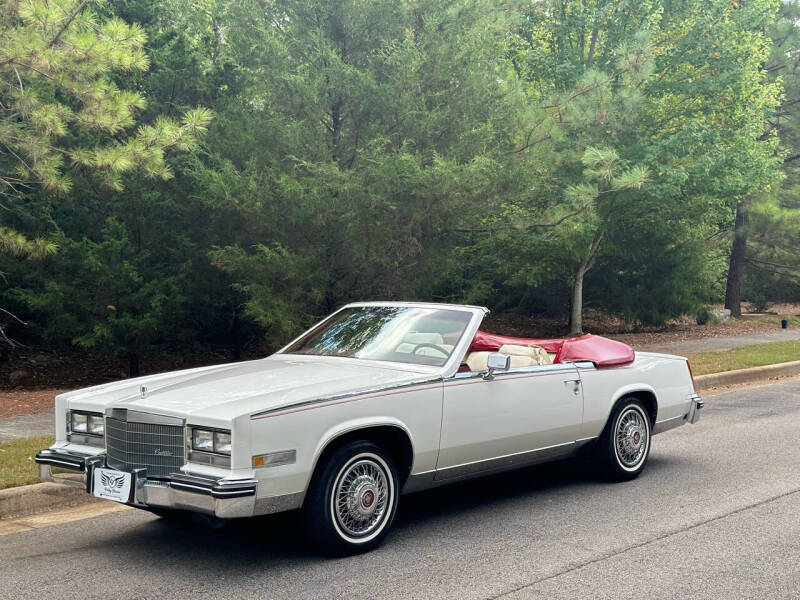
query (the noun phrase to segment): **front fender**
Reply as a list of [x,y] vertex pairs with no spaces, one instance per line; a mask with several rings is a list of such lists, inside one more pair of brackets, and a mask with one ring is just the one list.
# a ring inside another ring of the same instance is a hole
[[[414,450],[415,446],[415,442],[414,438],[406,424],[394,417],[386,416],[375,416],[369,417],[357,418],[338,423],[327,430],[318,443],[315,449],[312,463],[309,475],[309,481],[315,470],[321,455],[328,446],[338,438],[342,436],[358,430],[376,427],[394,427],[400,429],[408,438],[411,444],[412,452],[412,457],[416,456]],[[412,458],[412,472],[414,467]]]

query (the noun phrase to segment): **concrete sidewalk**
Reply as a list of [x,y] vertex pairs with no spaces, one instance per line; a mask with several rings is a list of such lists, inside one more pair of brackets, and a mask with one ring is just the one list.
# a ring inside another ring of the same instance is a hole
[[794,329],[778,329],[773,331],[736,336],[694,339],[662,344],[643,346],[637,349],[644,351],[659,352],[674,354],[687,354],[706,351],[726,350],[740,347],[779,341],[785,341],[800,340],[800,328]]
[[54,422],[54,414],[50,412],[31,415],[26,415],[0,419],[0,443],[7,442],[16,439],[45,435],[53,435],[55,427]]

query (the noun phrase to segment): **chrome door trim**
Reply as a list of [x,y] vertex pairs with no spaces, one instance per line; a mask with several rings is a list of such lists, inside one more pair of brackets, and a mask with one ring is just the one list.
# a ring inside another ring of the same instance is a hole
[[[560,373],[567,372],[577,372],[577,366],[572,363],[557,363],[559,364],[541,365],[536,365],[516,367],[501,371],[493,371],[494,379],[515,375]],[[470,371],[468,372],[456,373],[452,376],[444,379],[445,383],[456,380],[475,379],[485,379],[486,371]]]
[[563,455],[571,454],[593,438],[589,438],[580,442],[574,441],[545,447],[461,464],[437,469],[434,479],[439,480],[452,479],[481,474],[487,471],[503,470],[545,462]]
[[186,421],[185,418],[162,415],[122,408],[110,408],[105,410],[105,414],[106,418],[112,418],[120,421],[160,425],[184,426]]

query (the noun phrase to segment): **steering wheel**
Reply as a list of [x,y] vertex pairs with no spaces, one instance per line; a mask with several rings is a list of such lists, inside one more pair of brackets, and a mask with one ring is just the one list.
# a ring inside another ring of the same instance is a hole
[[445,358],[449,357],[450,353],[448,350],[438,345],[431,343],[418,343],[412,351],[412,354],[416,354],[419,349],[424,348],[431,348],[436,351],[444,355]]

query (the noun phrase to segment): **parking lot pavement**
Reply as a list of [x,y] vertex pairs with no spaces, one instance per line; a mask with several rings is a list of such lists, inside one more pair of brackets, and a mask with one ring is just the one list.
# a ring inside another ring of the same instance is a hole
[[469,482],[403,498],[394,529],[382,547],[367,555],[333,560],[311,554],[297,533],[297,514],[281,515],[233,523],[217,531],[185,522],[163,521],[141,511],[127,510],[0,536],[0,598],[64,598],[66,594],[87,598],[475,598],[725,598],[748,597],[793,598],[800,597],[800,445],[795,443],[800,415],[800,381],[742,389],[709,398],[700,423],[655,436],[649,466],[639,479],[618,485],[598,481],[589,462],[572,461]]
[[0,443],[22,438],[45,435],[52,435],[54,431],[54,416],[52,412],[39,414],[18,416],[2,419],[0,419]]

